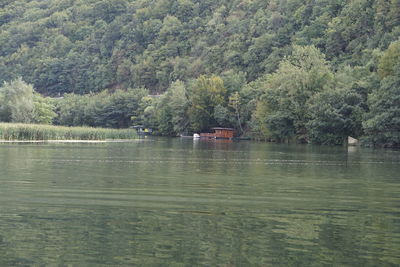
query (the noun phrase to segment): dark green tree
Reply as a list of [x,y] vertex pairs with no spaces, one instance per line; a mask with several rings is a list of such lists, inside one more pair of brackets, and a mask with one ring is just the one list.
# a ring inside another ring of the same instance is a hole
[[[296,139],[300,142],[308,142],[308,134],[306,125],[309,119],[309,109],[310,99],[319,92],[332,88],[333,84],[333,74],[323,55],[319,50],[312,46],[306,47],[298,46],[294,46],[293,54],[282,62],[277,72],[271,75],[267,75],[260,84],[264,92],[257,105],[262,105],[266,108],[258,108],[255,120],[259,123],[266,123],[266,128],[268,128],[272,138],[278,141]],[[265,127],[260,125],[256,127],[261,129]],[[261,111],[265,112],[263,115]]]
[[[379,74],[386,74],[380,84],[380,87],[373,90],[369,96],[368,103],[370,111],[366,116],[366,118],[363,124],[366,137],[365,138],[366,143],[376,146],[393,147],[400,147],[400,62],[398,61],[394,63],[390,60],[388,60],[388,55],[392,55],[394,46],[391,46],[385,53],[380,62],[380,67]],[[388,67],[385,63],[389,61],[391,67]]]

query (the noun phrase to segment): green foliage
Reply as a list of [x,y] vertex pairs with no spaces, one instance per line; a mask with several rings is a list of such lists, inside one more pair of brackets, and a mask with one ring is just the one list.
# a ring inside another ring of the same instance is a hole
[[10,82],[5,82],[3,86],[0,89],[0,121],[7,122],[35,123],[44,124],[51,124],[56,116],[55,110],[55,106],[52,99],[44,97],[34,91],[32,85],[26,83],[20,78]]
[[361,96],[354,92],[342,90],[329,90],[318,94],[313,99],[310,108],[310,119],[307,123],[307,127],[309,134],[310,141],[317,144],[336,145],[340,145],[347,141],[347,136],[359,137],[361,126],[361,119],[363,114],[363,110],[361,106],[362,102]]
[[61,99],[57,100],[57,106],[58,118],[57,123],[61,125],[76,126],[85,125],[95,127],[118,128],[126,128],[132,124],[132,118],[138,118],[144,111],[144,107],[140,105],[143,98],[149,94],[146,89],[130,89],[128,90],[117,90],[113,93],[103,92],[98,94],[84,95],[67,94]]
[[[81,125],[121,128],[134,124],[141,124],[154,128],[162,135],[175,135],[196,131],[205,131],[214,126],[231,126],[242,134],[252,133],[256,138],[285,142],[291,141],[330,144],[340,144],[347,136],[362,137],[377,145],[395,145],[396,119],[396,110],[396,70],[400,55],[400,6],[398,0],[272,1],[254,0],[250,1],[138,0],[87,0],[77,1],[63,0],[37,1],[19,0],[0,3],[0,82],[6,82],[0,89],[0,120],[59,124],[72,126]],[[54,101],[34,93],[33,87],[42,95],[57,97]],[[385,113],[379,105],[387,107]]]
[[268,109],[265,103],[266,102],[259,101],[256,103],[256,107],[252,115],[252,116],[250,124],[253,131],[253,137],[259,140],[270,140],[272,134],[271,134],[266,122],[267,119],[265,115],[266,114],[268,113]]
[[62,125],[72,126],[85,125],[86,120],[85,115],[85,108],[88,104],[88,96],[82,96],[71,94],[67,94],[61,99],[56,102],[57,110],[58,115],[56,123]]
[[220,75],[223,79],[230,94],[235,89],[224,76],[229,71],[244,74],[246,82],[254,81],[267,73],[272,73],[277,69],[282,58],[289,55],[294,44],[304,46],[313,45],[326,54],[336,67],[343,63],[360,66],[366,49],[386,49],[390,43],[397,40],[400,34],[400,9],[398,0],[316,1],[265,1],[261,0],[247,1],[225,1],[165,0],[161,1],[143,0],[109,0],[77,1],[63,0],[37,1],[19,0],[3,2],[0,6],[0,82],[11,80],[21,76],[41,93],[54,96],[65,93],[86,94],[114,88],[146,88],[153,93],[162,93],[176,80],[189,81],[203,75]]
[[229,101],[228,105],[232,110],[234,115],[236,127],[234,127],[240,129],[240,132],[243,133],[242,120],[242,100],[240,95],[237,91],[229,96]]
[[220,77],[214,76],[209,77],[201,76],[194,81],[190,93],[190,100],[189,115],[192,131],[204,131],[214,126],[217,126],[218,124],[214,116],[215,107],[219,105],[225,105],[226,101],[227,94],[227,90],[224,85],[223,81]]
[[186,86],[182,81],[176,81],[169,87],[165,93],[152,99],[144,110],[144,117],[143,124],[152,128],[157,128],[159,134],[164,135],[176,136],[185,132],[188,130],[189,122],[188,114],[187,112],[189,103],[188,100]]
[[220,126],[226,127],[230,126],[230,123],[231,115],[226,107],[223,106],[219,104],[220,105],[215,106],[213,116],[215,120],[218,124]]
[[347,135],[355,138],[359,138],[363,135],[362,122],[363,118],[368,111],[367,98],[369,93],[375,86],[379,86],[379,82],[376,73],[369,71],[367,67],[357,68],[344,67],[337,72],[335,76],[335,82],[334,87],[317,94],[310,100],[310,119],[307,124],[307,128],[309,132],[310,142],[318,144],[334,144],[339,145],[347,142]]
[[[306,125],[309,119],[309,115],[310,99],[316,94],[333,87],[333,74],[323,55],[313,46],[308,47],[294,46],[292,55],[281,62],[280,66],[277,72],[271,75],[267,75],[258,85],[264,91],[258,104],[266,107],[264,108],[258,108],[257,117],[257,123],[265,123],[271,135],[270,137],[277,141],[290,140],[295,137],[299,142],[308,142],[308,135]],[[259,125],[258,128],[262,128],[265,126]],[[260,114],[261,110],[266,113]]]
[[224,72],[221,77],[224,83],[224,85],[227,89],[229,94],[233,94],[232,93],[241,91],[242,89],[246,84],[246,77],[245,73],[241,72],[237,72],[233,70],[229,70],[225,72]]
[[49,98],[46,98],[37,93],[33,93],[34,111],[34,116],[33,120],[35,123],[42,124],[52,124],[53,120],[57,115],[54,110],[55,110],[55,105],[53,100]]
[[363,124],[365,133],[366,134],[365,141],[366,143],[374,146],[395,147],[400,147],[400,63],[398,62],[392,69],[392,75],[388,75],[381,81],[381,85],[370,94],[368,101],[370,112],[366,115],[366,119]]
[[120,130],[114,129],[93,128],[85,127],[68,127],[44,125],[30,124],[6,123],[0,123],[0,139],[3,140],[71,140],[94,140],[117,139],[132,139],[137,137],[136,131],[129,129]]
[[390,44],[390,45],[381,58],[378,68],[378,73],[380,78],[383,79],[386,77],[394,74],[394,69],[398,63],[399,65],[400,60],[400,41],[398,41]]
[[173,130],[175,134],[181,133],[185,131],[188,127],[189,123],[187,112],[189,104],[186,88],[184,82],[178,81],[172,84],[168,90],[167,93],[170,99],[168,104],[170,108],[171,112],[171,117],[172,115],[171,121],[173,125]]
[[35,107],[33,99],[33,89],[32,85],[27,84],[20,78],[10,82],[4,82],[3,86],[0,89],[0,121],[9,122],[16,122],[29,123],[33,121],[34,117],[34,111]]

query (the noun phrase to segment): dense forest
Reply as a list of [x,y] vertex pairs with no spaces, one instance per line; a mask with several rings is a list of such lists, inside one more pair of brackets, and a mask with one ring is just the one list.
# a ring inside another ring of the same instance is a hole
[[0,4],[0,83],[0,121],[30,122],[123,128],[137,123],[156,129],[157,134],[166,135],[205,131],[214,126],[234,127],[238,134],[269,141],[326,144],[342,144],[348,136],[361,138],[366,145],[400,147],[400,0],[165,0],[3,0]]

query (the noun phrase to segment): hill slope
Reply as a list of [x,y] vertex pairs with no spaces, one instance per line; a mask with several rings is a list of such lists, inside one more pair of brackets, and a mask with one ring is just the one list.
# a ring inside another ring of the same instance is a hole
[[3,0],[0,4],[0,82],[14,79],[20,76],[27,82],[33,84],[37,91],[47,95],[56,95],[68,92],[83,93],[94,92],[109,88],[145,87],[152,92],[163,92],[175,80],[189,80],[203,74],[222,74],[228,72],[243,72],[248,83],[265,74],[276,70],[282,58],[291,53],[293,45],[313,45],[320,49],[334,68],[344,65],[367,65],[374,49],[384,50],[400,36],[400,0],[289,0],[285,1],[271,0],[76,0]]

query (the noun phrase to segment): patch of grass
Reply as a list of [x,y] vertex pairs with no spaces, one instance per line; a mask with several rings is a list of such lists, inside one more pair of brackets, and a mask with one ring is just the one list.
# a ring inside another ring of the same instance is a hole
[[32,124],[8,123],[0,123],[0,140],[6,140],[10,141],[15,140],[95,140],[118,139],[133,139],[137,138],[136,130],[131,129],[110,129],[102,128],[80,127],[70,127],[46,125]]

